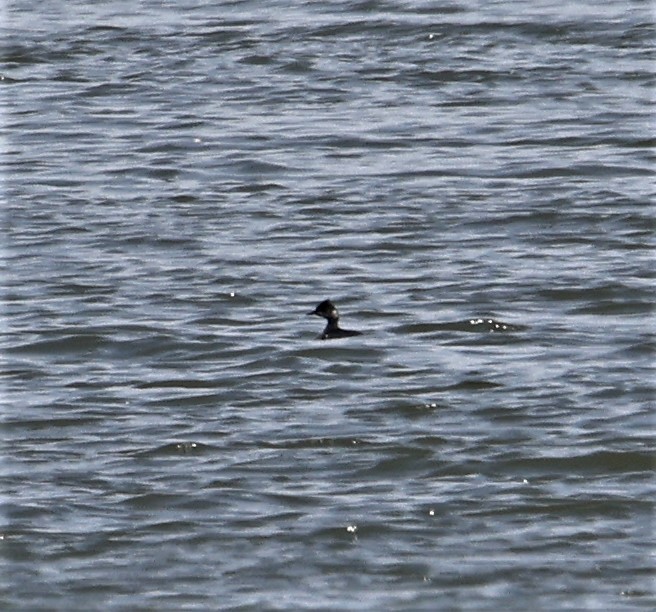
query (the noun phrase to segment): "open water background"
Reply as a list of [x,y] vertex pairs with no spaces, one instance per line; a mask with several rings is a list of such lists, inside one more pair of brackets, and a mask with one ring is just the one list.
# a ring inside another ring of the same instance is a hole
[[[0,607],[6,610],[500,610],[654,610],[654,315],[653,310],[654,16],[651,2],[392,1],[67,2],[7,2],[2,9],[2,415]],[[321,343],[322,321],[305,314],[328,296],[340,307],[344,326],[367,332],[361,337]],[[529,327],[512,333],[468,333],[440,325],[483,315]]]

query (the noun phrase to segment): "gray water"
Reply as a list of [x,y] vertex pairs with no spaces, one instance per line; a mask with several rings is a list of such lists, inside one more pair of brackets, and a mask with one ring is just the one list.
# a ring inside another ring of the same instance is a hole
[[[650,2],[309,1],[305,2],[33,2],[7,2],[2,15],[2,377],[3,418],[0,607],[7,610],[645,610],[654,608],[653,310],[654,18]],[[324,321],[306,314],[327,297],[339,306],[343,326],[364,331],[362,337],[316,341]],[[468,328],[480,316],[521,327],[493,333]]]

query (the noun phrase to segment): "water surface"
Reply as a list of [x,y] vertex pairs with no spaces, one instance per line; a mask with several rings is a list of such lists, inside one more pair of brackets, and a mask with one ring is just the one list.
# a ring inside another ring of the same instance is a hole
[[[364,610],[509,609],[654,609],[653,554],[653,113],[654,17],[647,2],[576,3],[534,2],[268,2],[89,3],[6,3],[2,23],[3,260],[1,602],[7,610],[359,609]],[[326,297],[338,304],[345,327],[364,330],[362,337],[316,342],[323,321],[305,315]],[[483,318],[520,326],[502,333],[468,330],[465,322]]]

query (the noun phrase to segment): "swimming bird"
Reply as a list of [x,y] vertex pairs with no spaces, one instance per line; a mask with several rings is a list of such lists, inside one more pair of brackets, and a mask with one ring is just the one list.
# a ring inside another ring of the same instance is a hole
[[338,323],[339,319],[339,314],[337,308],[330,300],[327,299],[318,304],[314,310],[308,313],[308,315],[315,315],[323,317],[328,320],[323,333],[316,339],[331,339],[348,337],[362,335],[362,331],[348,330],[340,328]]

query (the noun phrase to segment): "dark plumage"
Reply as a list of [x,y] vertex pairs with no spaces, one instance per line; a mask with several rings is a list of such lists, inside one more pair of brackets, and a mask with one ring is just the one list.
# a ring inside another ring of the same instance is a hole
[[328,339],[342,338],[361,335],[360,331],[348,330],[340,328],[338,323],[339,319],[339,314],[337,309],[333,303],[329,300],[324,300],[312,311],[307,315],[315,315],[323,317],[328,321],[323,332],[318,338],[323,340]]

